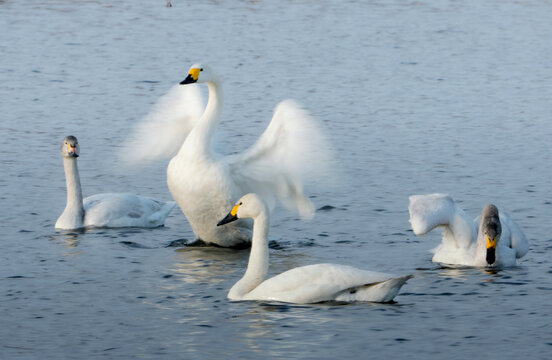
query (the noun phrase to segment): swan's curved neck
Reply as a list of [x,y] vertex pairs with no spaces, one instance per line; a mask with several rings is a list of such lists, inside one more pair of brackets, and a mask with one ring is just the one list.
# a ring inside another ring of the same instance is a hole
[[197,159],[203,160],[202,156],[209,158],[212,156],[212,149],[211,142],[219,122],[223,104],[223,96],[219,81],[216,78],[206,83],[209,91],[209,99],[205,111],[196,125],[189,134],[181,149],[181,153],[185,153],[192,156]]
[[79,228],[83,226],[84,211],[83,206],[83,199],[77,162],[76,158],[63,158],[66,181],[67,193],[67,201],[65,209],[57,222],[61,225],[58,227],[73,228]]
[[[475,238],[477,234],[473,222],[469,220],[467,216],[462,209],[458,208],[455,204],[455,210],[453,214],[452,213],[449,222],[448,230],[451,233],[455,240],[456,245],[462,248],[468,248],[472,246]],[[445,227],[444,236],[443,238],[445,241],[447,229]]]
[[228,296],[232,299],[239,299],[254,289],[265,280],[268,272],[269,264],[268,231],[269,222],[267,212],[263,212],[254,219],[252,243],[247,269],[244,275],[231,289]]

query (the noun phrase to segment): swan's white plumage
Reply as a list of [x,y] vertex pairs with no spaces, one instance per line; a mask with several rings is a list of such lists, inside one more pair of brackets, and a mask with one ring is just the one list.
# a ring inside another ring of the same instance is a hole
[[174,201],[164,203],[150,198],[128,193],[105,193],[89,196],[83,200],[83,206],[85,213],[83,222],[85,227],[158,227],[163,225],[167,216],[176,205]]
[[321,175],[320,166],[321,160],[328,158],[326,141],[315,120],[293,100],[284,100],[275,108],[273,117],[267,128],[254,145],[240,155],[226,157],[231,179],[240,179],[235,183],[241,193],[254,192],[260,195],[267,204],[272,205],[274,195],[288,208],[294,210],[305,218],[312,218],[314,211],[313,205],[304,194],[302,186],[305,177],[311,178]]
[[[433,251],[433,261],[446,264],[484,267],[488,265],[485,254],[485,240],[479,232],[480,215],[472,221],[448,194],[429,194],[427,195],[414,195],[409,197],[409,204],[410,222],[414,233],[419,236],[424,235],[437,227],[441,227],[443,231],[442,242]],[[511,219],[507,213],[500,211],[499,216],[502,229],[502,233],[497,244],[496,255],[496,263],[492,266],[501,267],[515,266],[516,259],[525,255],[529,247],[528,240],[515,222]]]
[[79,148],[77,139],[71,135],[64,139],[61,150],[66,178],[67,190],[67,201],[65,209],[56,222],[55,229],[68,230],[95,227],[155,227],[162,226],[171,210],[176,206],[175,202],[160,202],[150,198],[128,193],[107,193],[94,195],[83,199],[77,161],[79,154]]
[[252,246],[247,269],[244,275],[231,289],[228,294],[229,300],[251,300],[274,301],[303,304],[330,301],[358,301],[389,302],[396,296],[400,288],[411,276],[395,276],[388,274],[358,269],[350,266],[331,264],[321,264],[309,265],[295,268],[265,280],[268,270],[269,255],[268,246],[268,226],[269,222],[267,210],[261,199],[256,194],[247,194],[241,198],[233,209],[218,225],[222,225],[240,218],[250,218],[254,219]]
[[303,304],[330,301],[339,301],[352,302],[356,301],[387,302],[392,301],[402,286],[411,276],[392,277],[393,275],[365,270],[343,265],[323,263],[294,268],[264,281],[250,292],[240,298],[235,298],[230,300],[247,300],[274,301]]
[[[139,154],[143,161],[154,157],[147,154],[170,156],[172,151],[165,150],[159,151],[158,144],[167,140],[173,153],[176,147],[181,147],[169,163],[167,171],[167,183],[173,197],[186,216],[196,236],[206,242],[224,246],[232,246],[251,240],[250,222],[240,221],[221,229],[214,226],[219,219],[242,193],[257,192],[271,206],[278,200],[287,207],[296,211],[303,217],[310,218],[314,213],[314,206],[304,193],[303,184],[320,176],[329,156],[328,146],[316,121],[304,110],[294,102],[289,100],[281,102],[276,108],[271,122],[255,144],[239,155],[221,156],[214,151],[212,142],[222,109],[222,92],[219,81],[212,71],[205,65],[194,64],[182,88],[197,87],[189,82],[207,83],[209,91],[209,99],[204,112],[196,119],[198,110],[203,108],[199,99],[200,93],[178,97],[168,95],[169,99],[163,99],[138,127],[135,136],[136,140],[127,150],[126,154]],[[174,121],[168,121],[156,114],[172,114]],[[172,108],[182,109],[181,115],[177,110],[173,115]],[[185,125],[175,125],[179,118]],[[193,116],[183,110],[189,107]]]

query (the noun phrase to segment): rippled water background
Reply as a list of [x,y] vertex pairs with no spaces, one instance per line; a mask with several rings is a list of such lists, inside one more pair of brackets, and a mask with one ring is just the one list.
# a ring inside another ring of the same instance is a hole
[[[0,1],[0,218],[0,359],[69,359],[338,358],[435,358],[549,359],[552,352],[552,235],[551,155],[552,5],[551,1],[279,1],[173,1],[174,8],[165,8],[165,1],[4,1]],[[312,222],[302,222],[281,208],[273,217],[270,237],[280,245],[271,250],[271,274],[301,265],[327,261],[390,272],[415,274],[392,304],[368,304],[299,306],[226,301],[226,292],[244,271],[249,251],[174,246],[194,238],[182,212],[174,210],[163,229],[97,230],[80,233],[56,233],[53,224],[65,206],[65,185],[58,147],[63,137],[73,133],[81,143],[80,167],[85,196],[105,191],[128,191],[168,200],[164,162],[136,171],[125,170],[117,156],[131,128],[169,88],[184,78],[190,64],[199,60],[209,63],[224,81],[225,107],[221,127],[221,147],[230,153],[248,147],[264,129],[277,102],[294,97],[324,123],[336,152],[335,183],[330,187],[318,185],[309,190],[320,209]],[[444,269],[432,264],[430,251],[441,239],[437,232],[418,239],[409,229],[407,205],[411,193],[450,192],[474,218],[487,201],[506,208],[530,238],[531,249],[517,267],[493,273],[476,269]]]

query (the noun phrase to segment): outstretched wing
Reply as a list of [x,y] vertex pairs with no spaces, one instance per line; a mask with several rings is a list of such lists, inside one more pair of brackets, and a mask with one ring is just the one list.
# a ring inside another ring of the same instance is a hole
[[177,85],[170,89],[168,93],[161,97],[149,113],[135,127],[122,153],[123,159],[127,164],[136,165],[158,160],[170,158],[176,154],[189,133],[201,116],[204,110],[203,100],[199,87],[193,83],[185,86]]
[[320,176],[324,176],[325,170],[329,164],[330,152],[324,135],[315,119],[292,100],[287,100],[280,103],[276,108],[271,122],[256,143],[242,154],[225,158],[233,179],[237,179],[236,185],[243,194],[251,192],[255,192],[272,206],[275,198],[279,199],[285,206],[298,212],[302,217],[309,218],[314,215],[314,206],[304,193],[303,188],[304,183]]

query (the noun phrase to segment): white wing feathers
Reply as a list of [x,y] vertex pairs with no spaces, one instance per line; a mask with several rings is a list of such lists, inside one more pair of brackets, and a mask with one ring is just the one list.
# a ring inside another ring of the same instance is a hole
[[365,270],[357,269],[346,265],[330,264],[314,264],[291,269],[265,281],[258,286],[248,294],[246,295],[246,299],[270,300],[297,303],[314,303],[336,299],[339,293],[346,289],[382,282],[393,278],[393,275]]
[[260,195],[270,206],[274,205],[275,196],[287,207],[298,212],[303,218],[311,218],[314,214],[314,207],[310,200],[303,194],[303,182],[321,176],[330,155],[325,138],[316,121],[304,110],[291,100],[285,100],[276,107],[271,122],[255,144],[243,153],[225,158],[233,177],[239,179],[238,184],[244,194],[248,192],[254,192]]
[[123,156],[126,162],[136,165],[153,161],[170,158],[176,154],[189,133],[201,116],[204,110],[203,100],[200,89],[196,84],[185,85],[176,85],[156,103],[149,114],[145,116],[135,128],[123,152]]
[[[503,233],[501,237],[501,242],[509,240],[509,247],[515,250],[516,254],[516,258],[521,258],[528,252],[529,248],[529,243],[526,237],[517,224],[504,212],[500,211],[499,217],[502,225]],[[509,230],[509,236],[505,232],[505,230]]]

